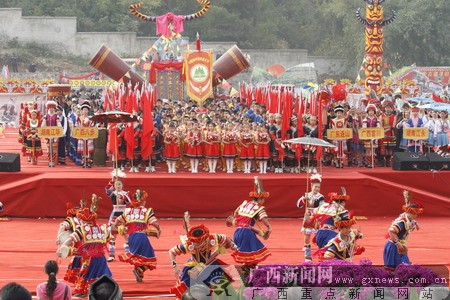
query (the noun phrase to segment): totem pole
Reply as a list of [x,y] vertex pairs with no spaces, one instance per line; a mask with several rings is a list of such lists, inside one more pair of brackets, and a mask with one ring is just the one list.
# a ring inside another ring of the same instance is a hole
[[396,12],[392,10],[392,15],[388,20],[383,20],[384,16],[384,11],[383,4],[385,0],[364,0],[366,3],[366,18],[361,17],[360,13],[361,9],[357,8],[356,15],[357,19],[364,25],[366,26],[365,31],[365,55],[364,59],[365,81],[365,94],[368,96],[371,90],[377,94],[380,93],[383,85],[382,69],[383,63],[383,27],[393,22],[396,16]]

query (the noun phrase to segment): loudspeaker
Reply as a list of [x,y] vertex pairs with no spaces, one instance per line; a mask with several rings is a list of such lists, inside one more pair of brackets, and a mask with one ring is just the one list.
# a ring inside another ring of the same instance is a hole
[[429,170],[429,162],[428,158],[424,155],[420,153],[399,152],[395,152],[393,159],[393,167],[392,165],[393,170]]
[[11,153],[0,153],[0,172],[20,172],[21,168],[20,163],[20,158],[19,154]]
[[434,170],[438,171],[445,170],[450,170],[450,157],[444,157],[435,153],[427,153],[426,156],[428,158],[430,166],[430,170]]

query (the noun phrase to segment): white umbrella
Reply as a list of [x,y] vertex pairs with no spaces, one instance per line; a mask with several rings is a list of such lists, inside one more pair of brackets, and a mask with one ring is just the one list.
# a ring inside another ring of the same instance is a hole
[[284,140],[283,143],[301,144],[304,145],[319,146],[326,147],[335,148],[336,146],[324,140],[318,138],[310,137],[299,137],[301,138],[297,138],[286,140]]

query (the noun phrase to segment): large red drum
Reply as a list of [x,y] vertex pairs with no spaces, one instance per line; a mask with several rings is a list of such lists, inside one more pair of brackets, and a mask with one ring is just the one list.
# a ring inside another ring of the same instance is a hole
[[250,67],[250,63],[240,49],[235,45],[222,55],[218,60],[214,62],[213,66],[213,70],[223,78],[226,80],[242,72]]
[[134,87],[137,83],[141,87],[145,81],[141,76],[134,72],[128,64],[123,61],[120,57],[105,45],[103,44],[97,52],[92,58],[89,63],[93,67],[109,77],[116,81],[120,81],[122,79],[125,84],[131,83]]

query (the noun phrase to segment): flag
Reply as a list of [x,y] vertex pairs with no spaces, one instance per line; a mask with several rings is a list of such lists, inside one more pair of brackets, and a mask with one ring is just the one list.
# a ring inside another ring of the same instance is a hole
[[154,90],[149,91],[146,89],[142,91],[141,102],[143,113],[142,131],[141,142],[141,154],[144,159],[146,159],[151,156],[153,149],[153,144],[152,133],[154,129],[154,125],[152,113],[153,109],[153,102],[152,100],[154,95],[156,94]]
[[433,93],[432,94],[432,99],[436,102],[444,103],[444,100],[442,99],[437,95]]
[[186,52],[184,55],[184,66],[186,78],[187,95],[201,106],[204,101],[211,96],[213,92],[212,69],[212,51],[200,51]]

